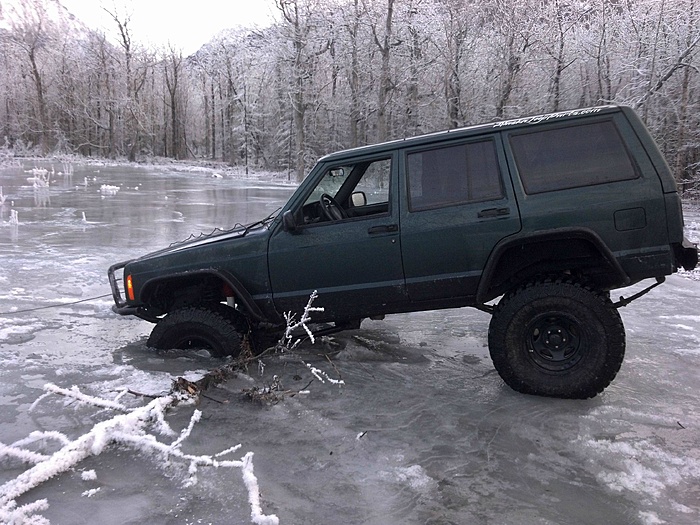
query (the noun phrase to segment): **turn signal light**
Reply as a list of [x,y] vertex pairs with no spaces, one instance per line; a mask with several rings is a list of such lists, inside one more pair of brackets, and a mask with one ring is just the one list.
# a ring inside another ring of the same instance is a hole
[[126,279],[126,289],[127,295],[129,300],[134,301],[135,299],[133,284],[131,275],[128,275]]

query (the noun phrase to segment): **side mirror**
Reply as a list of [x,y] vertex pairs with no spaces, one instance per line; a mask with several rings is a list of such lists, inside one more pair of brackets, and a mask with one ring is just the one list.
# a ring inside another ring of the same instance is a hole
[[359,192],[354,192],[351,196],[352,207],[358,207],[365,206],[367,203],[367,199],[365,193],[361,191],[357,191]]
[[288,210],[283,213],[282,218],[283,227],[284,231],[291,232],[295,232],[297,229],[297,225],[295,217],[291,210]]

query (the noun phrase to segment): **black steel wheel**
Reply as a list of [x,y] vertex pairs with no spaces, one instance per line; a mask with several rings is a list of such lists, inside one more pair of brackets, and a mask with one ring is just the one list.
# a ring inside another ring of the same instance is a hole
[[149,347],[160,349],[206,349],[215,357],[231,356],[235,357],[240,354],[242,340],[241,323],[237,322],[234,316],[228,315],[225,311],[223,305],[215,305],[211,308],[203,307],[188,307],[172,311],[159,321],[153,329],[147,343]]
[[625,350],[625,332],[619,313],[606,295],[597,293],[577,283],[562,281],[545,281],[531,283],[505,296],[499,303],[493,315],[489,328],[489,349],[494,365],[502,379],[514,390],[530,394],[567,398],[590,398],[603,391],[612,381],[621,367]]

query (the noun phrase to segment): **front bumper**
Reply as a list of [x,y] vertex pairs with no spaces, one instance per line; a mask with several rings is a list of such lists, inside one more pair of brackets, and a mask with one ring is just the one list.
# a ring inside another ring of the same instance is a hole
[[119,281],[124,282],[123,269],[131,260],[112,265],[108,270],[108,276],[113,298],[115,303],[112,307],[112,311],[120,315],[132,315],[153,323],[157,322],[159,318],[150,314],[142,306],[129,305],[126,298],[126,291],[119,288]]
[[[123,297],[122,292],[119,286],[119,279],[124,283],[123,272],[124,267],[131,261],[125,261],[112,265],[108,270],[108,276],[113,298],[115,303],[113,309],[116,313],[120,313],[122,315],[133,315],[136,308],[132,306],[128,306],[125,296],[125,290]],[[117,275],[120,270],[121,270],[122,275],[120,279]]]

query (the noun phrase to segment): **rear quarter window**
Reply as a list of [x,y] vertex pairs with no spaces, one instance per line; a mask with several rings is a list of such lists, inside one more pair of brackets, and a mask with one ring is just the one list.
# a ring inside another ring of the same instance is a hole
[[640,176],[615,125],[611,120],[586,124],[576,125],[512,135],[508,138],[526,194],[533,194],[634,179]]

